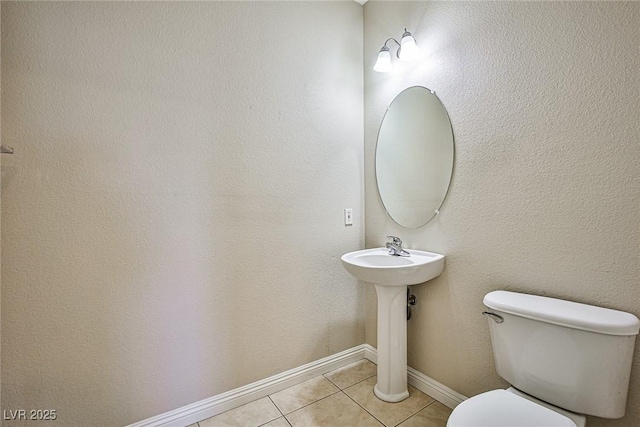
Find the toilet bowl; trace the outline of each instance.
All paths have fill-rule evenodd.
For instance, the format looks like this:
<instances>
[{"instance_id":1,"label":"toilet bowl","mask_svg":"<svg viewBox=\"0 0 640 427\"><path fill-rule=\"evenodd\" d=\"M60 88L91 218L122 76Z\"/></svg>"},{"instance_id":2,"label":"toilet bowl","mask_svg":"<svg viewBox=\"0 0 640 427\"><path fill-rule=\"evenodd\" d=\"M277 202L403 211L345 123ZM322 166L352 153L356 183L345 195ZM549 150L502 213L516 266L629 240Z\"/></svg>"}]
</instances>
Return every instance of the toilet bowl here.
<instances>
[{"instance_id":1,"label":"toilet bowl","mask_svg":"<svg viewBox=\"0 0 640 427\"><path fill-rule=\"evenodd\" d=\"M586 427L586 416L569 412L545 403L522 393L511 387L506 390L499 389L486 392L465 401L458 405L448 419L447 427Z\"/></svg>"},{"instance_id":2,"label":"toilet bowl","mask_svg":"<svg viewBox=\"0 0 640 427\"><path fill-rule=\"evenodd\" d=\"M488 391L463 401L452 411L446 427L586 427L586 415L613 419L622 418L625 413L631 368L636 337L640 329L640 320L633 314L564 300L504 291L494 291L486 295L483 301L488 310L482 313L487 316L496 372L513 386L508 389Z\"/></svg>"}]
</instances>

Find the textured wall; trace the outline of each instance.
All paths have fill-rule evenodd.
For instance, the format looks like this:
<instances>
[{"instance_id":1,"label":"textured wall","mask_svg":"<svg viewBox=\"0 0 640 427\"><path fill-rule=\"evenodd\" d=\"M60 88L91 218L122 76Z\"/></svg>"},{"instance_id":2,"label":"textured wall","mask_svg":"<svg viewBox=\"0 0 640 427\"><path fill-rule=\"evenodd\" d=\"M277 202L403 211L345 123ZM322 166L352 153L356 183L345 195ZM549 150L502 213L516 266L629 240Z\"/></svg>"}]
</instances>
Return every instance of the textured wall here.
<instances>
[{"instance_id":1,"label":"textured wall","mask_svg":"<svg viewBox=\"0 0 640 427\"><path fill-rule=\"evenodd\" d=\"M389 233L402 237L409 247L445 253L448 259L444 274L433 282L413 288L419 299L409 326L409 365L467 396L506 384L495 374L486 319L481 315L483 294L495 289L507 289L565 298L628 311L640 316L640 71L640 2L534 2L369 2L365 6L365 127L366 247L381 246ZM396 226L386 215L377 195L373 168L376 135L386 107L400 90L418 83L436 91L450 113L456 141L456 160L451 192L438 218L416 231ZM387 37L400 37L404 27L413 32L425 55L421 62L408 64L392 75L377 74L372 69L378 50ZM640 343L636 348L626 418L614 422L591 418L589 426L640 426ZM367 309L367 342L375 343L375 295L369 290Z\"/></svg>"},{"instance_id":2,"label":"textured wall","mask_svg":"<svg viewBox=\"0 0 640 427\"><path fill-rule=\"evenodd\" d=\"M354 2L115 2L25 3L2 2L2 140L17 151L2 164L2 409L56 409L60 426L122 425L168 411L358 345L364 341L364 289L341 268L339 255L364 245L363 202L362 7ZM344 207L354 207L355 226L343 226Z\"/></svg>"},{"instance_id":3,"label":"textured wall","mask_svg":"<svg viewBox=\"0 0 640 427\"><path fill-rule=\"evenodd\" d=\"M2 308L1 285L2 281L1 276L1 267L0 270L0 367L2 366L1 337L2 325L1 306ZM2 248L1 239L1 216L1 196L0 198L0 267L1 265L1 246ZM0 407L2 400L2 381L1 368L0 371ZM1 125L2 121L0 117L0 143L2 143L1 130ZM1 56L0 54L0 83L1 81ZM2 163L1 156L0 157L0 172L3 171L1 167ZM0 173L0 188L2 183L2 177ZM2 14L1 11L2 8L0 6L0 23ZM2 48L1 43L1 36L0 39L0 53ZM0 98L0 111L2 111L1 104L1 95Z\"/></svg>"}]
</instances>

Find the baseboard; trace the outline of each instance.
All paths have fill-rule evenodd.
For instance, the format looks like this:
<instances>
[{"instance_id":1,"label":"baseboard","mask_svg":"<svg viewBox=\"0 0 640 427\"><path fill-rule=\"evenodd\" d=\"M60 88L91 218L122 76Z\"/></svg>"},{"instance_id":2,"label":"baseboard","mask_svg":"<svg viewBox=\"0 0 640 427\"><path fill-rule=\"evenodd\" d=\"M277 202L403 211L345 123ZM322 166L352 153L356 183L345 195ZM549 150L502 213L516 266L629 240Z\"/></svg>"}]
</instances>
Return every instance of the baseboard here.
<instances>
[{"instance_id":1,"label":"baseboard","mask_svg":"<svg viewBox=\"0 0 640 427\"><path fill-rule=\"evenodd\" d=\"M184 427L194 423L264 397L323 374L365 358L377 364L377 350L368 344L364 344L288 371L200 401L153 417L127 426L128 427ZM466 399L466 397L421 373L412 368L408 367L408 383L414 387L449 407L453 408Z\"/></svg>"},{"instance_id":2,"label":"baseboard","mask_svg":"<svg viewBox=\"0 0 640 427\"><path fill-rule=\"evenodd\" d=\"M421 391L452 409L468 398L433 379L408 366L408 383L417 389ZM364 348L364 354L366 358L374 363L377 363L377 349L365 343Z\"/></svg>"},{"instance_id":3,"label":"baseboard","mask_svg":"<svg viewBox=\"0 0 640 427\"><path fill-rule=\"evenodd\" d=\"M200 401L153 417L130 425L127 427L183 427L213 416L277 392L310 379L365 358L365 345L360 345L336 354L268 378Z\"/></svg>"},{"instance_id":4,"label":"baseboard","mask_svg":"<svg viewBox=\"0 0 640 427\"><path fill-rule=\"evenodd\" d=\"M467 399L467 397L457 392L429 377L410 367L408 367L408 383L414 387L435 399L446 406L452 409Z\"/></svg>"}]
</instances>

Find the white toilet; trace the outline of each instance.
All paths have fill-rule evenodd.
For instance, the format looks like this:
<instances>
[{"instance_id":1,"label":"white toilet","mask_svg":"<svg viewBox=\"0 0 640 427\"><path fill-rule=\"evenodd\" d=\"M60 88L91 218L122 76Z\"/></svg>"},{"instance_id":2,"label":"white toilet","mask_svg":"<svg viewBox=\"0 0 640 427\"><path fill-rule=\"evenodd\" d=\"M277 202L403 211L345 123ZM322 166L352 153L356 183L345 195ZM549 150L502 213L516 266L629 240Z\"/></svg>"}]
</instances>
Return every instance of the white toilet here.
<instances>
[{"instance_id":1,"label":"white toilet","mask_svg":"<svg viewBox=\"0 0 640 427\"><path fill-rule=\"evenodd\" d=\"M635 341L640 327L640 320L630 313L550 298L504 291L495 291L486 295L483 302L490 310L483 313L489 318L490 332L497 373L512 385L509 389L489 391L465 400L454 409L447 422L447 427L585 427L587 415L608 418L620 418L624 416Z\"/></svg>"}]
</instances>

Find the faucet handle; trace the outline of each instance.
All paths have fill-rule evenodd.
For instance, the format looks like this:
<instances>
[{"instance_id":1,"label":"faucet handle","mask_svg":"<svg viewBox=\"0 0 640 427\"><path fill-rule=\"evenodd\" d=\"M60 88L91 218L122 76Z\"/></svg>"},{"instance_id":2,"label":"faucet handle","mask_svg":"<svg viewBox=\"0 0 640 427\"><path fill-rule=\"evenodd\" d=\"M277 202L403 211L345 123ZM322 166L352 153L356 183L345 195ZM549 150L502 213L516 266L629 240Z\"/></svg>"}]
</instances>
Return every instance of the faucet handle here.
<instances>
[{"instance_id":1,"label":"faucet handle","mask_svg":"<svg viewBox=\"0 0 640 427\"><path fill-rule=\"evenodd\" d=\"M387 239L390 239L393 244L400 245L402 244L402 240L398 237L394 236L387 236Z\"/></svg>"}]
</instances>

